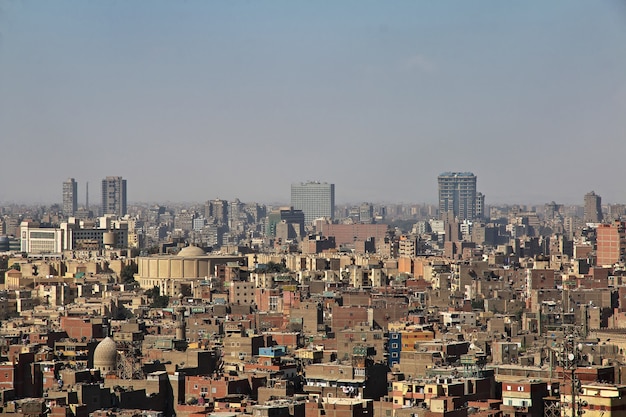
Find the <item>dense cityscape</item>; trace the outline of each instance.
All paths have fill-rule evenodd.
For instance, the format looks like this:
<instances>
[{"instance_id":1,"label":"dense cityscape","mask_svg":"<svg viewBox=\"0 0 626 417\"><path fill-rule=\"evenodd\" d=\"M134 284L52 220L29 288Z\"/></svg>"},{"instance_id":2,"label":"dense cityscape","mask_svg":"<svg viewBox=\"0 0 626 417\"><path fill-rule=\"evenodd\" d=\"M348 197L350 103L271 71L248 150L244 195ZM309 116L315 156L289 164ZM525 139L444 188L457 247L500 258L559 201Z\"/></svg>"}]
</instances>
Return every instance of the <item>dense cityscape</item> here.
<instances>
[{"instance_id":1,"label":"dense cityscape","mask_svg":"<svg viewBox=\"0 0 626 417\"><path fill-rule=\"evenodd\" d=\"M323 182L292 183L290 203L272 205L215 198L192 204L132 204L132 182L115 175L103 179L90 203L88 185L74 178L59 181L59 203L44 205L3 204L0 208L0 270L3 288L0 299L0 404L3 416L79 417L140 416L389 417L626 416L626 270L624 266L626 204L605 204L594 190L580 196L578 206L549 202L540 205L494 204L478 188L477 176L470 172L444 172L435 179L438 189L437 204L375 203L335 204L342 187Z\"/></svg>"}]
</instances>

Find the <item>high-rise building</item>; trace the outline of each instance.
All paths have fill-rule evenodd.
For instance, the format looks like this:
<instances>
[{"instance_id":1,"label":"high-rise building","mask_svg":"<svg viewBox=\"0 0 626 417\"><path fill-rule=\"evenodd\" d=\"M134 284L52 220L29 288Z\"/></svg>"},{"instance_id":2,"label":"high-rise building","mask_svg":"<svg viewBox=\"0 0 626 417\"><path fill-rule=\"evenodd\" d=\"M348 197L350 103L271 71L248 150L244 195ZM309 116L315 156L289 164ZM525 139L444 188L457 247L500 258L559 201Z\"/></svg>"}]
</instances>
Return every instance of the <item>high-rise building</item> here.
<instances>
[{"instance_id":1,"label":"high-rise building","mask_svg":"<svg viewBox=\"0 0 626 417\"><path fill-rule=\"evenodd\" d=\"M216 199L210 202L210 207L211 216L218 225L228 225L228 220L229 204L227 200Z\"/></svg>"},{"instance_id":2,"label":"high-rise building","mask_svg":"<svg viewBox=\"0 0 626 417\"><path fill-rule=\"evenodd\" d=\"M102 180L102 201L101 214L114 214L120 216L124 216L127 212L127 181L118 176L108 176Z\"/></svg>"},{"instance_id":3,"label":"high-rise building","mask_svg":"<svg viewBox=\"0 0 626 417\"><path fill-rule=\"evenodd\" d=\"M484 196L478 196L476 190L477 178L473 173L467 172L446 172L439 175L438 179L439 197L439 212L442 217L451 214L460 220L472 220L477 217L477 197L482 211L484 202Z\"/></svg>"},{"instance_id":4,"label":"high-rise building","mask_svg":"<svg viewBox=\"0 0 626 417\"><path fill-rule=\"evenodd\" d=\"M584 223L598 223L602 222L603 214L602 216L601 197L592 191L584 195Z\"/></svg>"},{"instance_id":5,"label":"high-rise building","mask_svg":"<svg viewBox=\"0 0 626 417\"><path fill-rule=\"evenodd\" d=\"M335 207L335 185L326 183L316 182L305 182L307 183L291 184L291 205L294 209L303 211L305 218L305 223L310 224L314 219L322 218L333 219Z\"/></svg>"},{"instance_id":6,"label":"high-rise building","mask_svg":"<svg viewBox=\"0 0 626 417\"><path fill-rule=\"evenodd\" d=\"M69 178L67 181L63 182L63 194L62 209L64 216L69 217L74 216L76 212L78 200L77 201L78 189L78 185L74 178Z\"/></svg>"},{"instance_id":7,"label":"high-rise building","mask_svg":"<svg viewBox=\"0 0 626 417\"><path fill-rule=\"evenodd\" d=\"M483 219L485 216L485 197L483 193L479 192L477 192L476 197L476 207L475 218L478 219Z\"/></svg>"}]
</instances>

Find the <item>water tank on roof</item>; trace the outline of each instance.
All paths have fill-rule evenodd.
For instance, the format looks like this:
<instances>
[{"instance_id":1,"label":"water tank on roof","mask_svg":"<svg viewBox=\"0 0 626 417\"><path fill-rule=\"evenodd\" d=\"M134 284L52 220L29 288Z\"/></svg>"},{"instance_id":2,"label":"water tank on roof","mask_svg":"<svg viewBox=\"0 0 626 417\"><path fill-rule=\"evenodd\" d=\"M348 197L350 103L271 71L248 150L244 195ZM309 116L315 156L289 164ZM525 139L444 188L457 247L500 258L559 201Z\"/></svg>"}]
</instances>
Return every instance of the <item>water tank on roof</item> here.
<instances>
[{"instance_id":1,"label":"water tank on roof","mask_svg":"<svg viewBox=\"0 0 626 417\"><path fill-rule=\"evenodd\" d=\"M110 231L103 233L103 242L105 246L114 246L116 241L116 236L115 232Z\"/></svg>"}]
</instances>

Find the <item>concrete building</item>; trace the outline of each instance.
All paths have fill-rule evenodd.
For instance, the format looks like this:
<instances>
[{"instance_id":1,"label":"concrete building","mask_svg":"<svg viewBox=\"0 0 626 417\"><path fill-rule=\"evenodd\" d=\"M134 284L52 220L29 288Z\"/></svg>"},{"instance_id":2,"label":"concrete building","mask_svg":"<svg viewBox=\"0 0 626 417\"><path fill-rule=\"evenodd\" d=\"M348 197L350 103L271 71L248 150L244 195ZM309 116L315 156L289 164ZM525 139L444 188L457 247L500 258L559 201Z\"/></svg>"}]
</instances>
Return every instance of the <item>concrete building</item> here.
<instances>
[{"instance_id":1,"label":"concrete building","mask_svg":"<svg viewBox=\"0 0 626 417\"><path fill-rule=\"evenodd\" d=\"M63 243L64 241L64 230L57 228L40 228L37 223L25 222L21 223L20 227L21 251L28 253L44 254L49 253L61 253L64 249Z\"/></svg>"},{"instance_id":2,"label":"concrete building","mask_svg":"<svg viewBox=\"0 0 626 417\"><path fill-rule=\"evenodd\" d=\"M501 409L504 417L540 416L544 414L544 399L548 394L547 383L537 380L528 380L524 381L502 381L502 404Z\"/></svg>"},{"instance_id":3,"label":"concrete building","mask_svg":"<svg viewBox=\"0 0 626 417\"><path fill-rule=\"evenodd\" d=\"M441 217L450 213L461 220L472 220L476 218L477 210L477 193L476 188L477 178L473 173L467 172L446 172L439 175L438 179L439 195L439 212ZM481 204L484 204L484 200L481 196Z\"/></svg>"},{"instance_id":4,"label":"concrete building","mask_svg":"<svg viewBox=\"0 0 626 417\"><path fill-rule=\"evenodd\" d=\"M200 287L200 284L217 275L217 265L225 265L230 262L244 262L245 258L236 256L215 256L207 255L203 249L193 246L184 248L175 256L166 255L142 257L138 257L138 271L136 279L142 289L151 289L156 286L160 288L162 295L177 296L181 293L193 294L195 289Z\"/></svg>"},{"instance_id":5,"label":"concrete building","mask_svg":"<svg viewBox=\"0 0 626 417\"><path fill-rule=\"evenodd\" d=\"M326 183L314 182L305 182L307 183L291 184L291 205L294 209L304 211L305 223L310 224L314 219L321 218L333 219L335 207L335 185Z\"/></svg>"},{"instance_id":6,"label":"concrete building","mask_svg":"<svg viewBox=\"0 0 626 417\"><path fill-rule=\"evenodd\" d=\"M101 214L115 214L119 216L124 216L127 212L127 181L118 176L108 176L102 180L102 199Z\"/></svg>"},{"instance_id":7,"label":"concrete building","mask_svg":"<svg viewBox=\"0 0 626 417\"><path fill-rule=\"evenodd\" d=\"M598 383L582 384L578 398L581 402L581 410L586 417L603 417L620 416L624 415L626 408L626 386ZM567 392L561 392L561 398L563 402L571 401L571 395ZM571 409L566 409L563 416L571 416Z\"/></svg>"},{"instance_id":8,"label":"concrete building","mask_svg":"<svg viewBox=\"0 0 626 417\"><path fill-rule=\"evenodd\" d=\"M265 234L269 237L276 237L277 233L277 227L282 221L288 225L291 225L295 232L300 236L304 236L304 230L305 216L302 210L296 210L292 207L283 207L271 211L266 218L265 227Z\"/></svg>"},{"instance_id":9,"label":"concrete building","mask_svg":"<svg viewBox=\"0 0 626 417\"><path fill-rule=\"evenodd\" d=\"M75 215L77 208L78 184L74 178L69 178L67 181L63 182L62 197L62 206L63 216L70 217Z\"/></svg>"},{"instance_id":10,"label":"concrete building","mask_svg":"<svg viewBox=\"0 0 626 417\"><path fill-rule=\"evenodd\" d=\"M584 195L584 223L598 223L602 222L603 217L602 212L601 201L601 197L592 191Z\"/></svg>"},{"instance_id":11,"label":"concrete building","mask_svg":"<svg viewBox=\"0 0 626 417\"><path fill-rule=\"evenodd\" d=\"M102 216L97 222L86 222L73 218L67 222L61 223L60 226L64 233L63 250L81 250L92 251L104 249L125 248L129 248L129 227L128 222L116 219L112 216Z\"/></svg>"}]
</instances>

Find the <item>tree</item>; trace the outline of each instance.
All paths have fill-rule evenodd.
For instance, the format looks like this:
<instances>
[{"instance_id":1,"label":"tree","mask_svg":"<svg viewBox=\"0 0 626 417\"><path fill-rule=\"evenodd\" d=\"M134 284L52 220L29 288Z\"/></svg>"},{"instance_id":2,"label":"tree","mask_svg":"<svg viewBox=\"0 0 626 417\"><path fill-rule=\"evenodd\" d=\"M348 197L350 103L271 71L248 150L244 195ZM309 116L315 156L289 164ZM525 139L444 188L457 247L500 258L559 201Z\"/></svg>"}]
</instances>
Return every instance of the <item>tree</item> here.
<instances>
[{"instance_id":1,"label":"tree","mask_svg":"<svg viewBox=\"0 0 626 417\"><path fill-rule=\"evenodd\" d=\"M164 308L168 306L169 302L169 296L165 295L160 295L160 288L156 286L151 289L144 292L146 296L151 299L150 307L155 308Z\"/></svg>"},{"instance_id":2,"label":"tree","mask_svg":"<svg viewBox=\"0 0 626 417\"><path fill-rule=\"evenodd\" d=\"M164 308L168 306L170 297L166 295L161 296L161 295L156 296L158 297L153 298L153 300L150 306L153 308Z\"/></svg>"},{"instance_id":3,"label":"tree","mask_svg":"<svg viewBox=\"0 0 626 417\"><path fill-rule=\"evenodd\" d=\"M124 266L121 271L120 274L121 281L124 283L130 283L135 282L134 276L138 271L138 267L136 264L132 263L131 264Z\"/></svg>"},{"instance_id":4,"label":"tree","mask_svg":"<svg viewBox=\"0 0 626 417\"><path fill-rule=\"evenodd\" d=\"M289 269L282 263L276 263L271 261L266 264L266 268L265 271L269 273L280 273L289 272Z\"/></svg>"},{"instance_id":5,"label":"tree","mask_svg":"<svg viewBox=\"0 0 626 417\"><path fill-rule=\"evenodd\" d=\"M115 319L118 320L126 320L134 317L134 314L129 309L122 305L118 309Z\"/></svg>"},{"instance_id":6,"label":"tree","mask_svg":"<svg viewBox=\"0 0 626 417\"><path fill-rule=\"evenodd\" d=\"M154 286L152 289L146 290L145 289L144 293L148 298L153 299L158 296L160 295L160 289L158 286Z\"/></svg>"}]
</instances>

